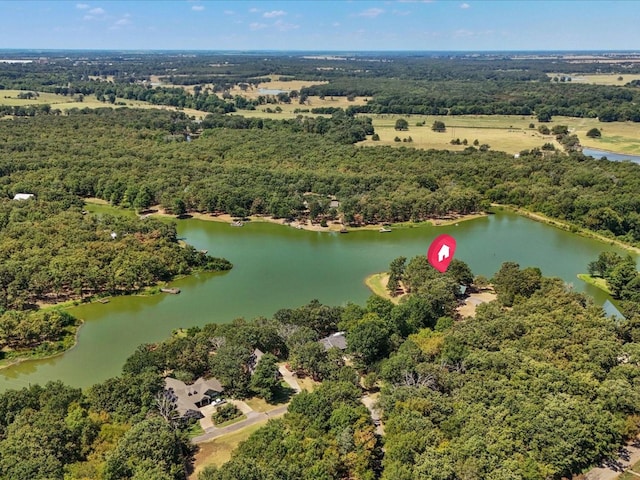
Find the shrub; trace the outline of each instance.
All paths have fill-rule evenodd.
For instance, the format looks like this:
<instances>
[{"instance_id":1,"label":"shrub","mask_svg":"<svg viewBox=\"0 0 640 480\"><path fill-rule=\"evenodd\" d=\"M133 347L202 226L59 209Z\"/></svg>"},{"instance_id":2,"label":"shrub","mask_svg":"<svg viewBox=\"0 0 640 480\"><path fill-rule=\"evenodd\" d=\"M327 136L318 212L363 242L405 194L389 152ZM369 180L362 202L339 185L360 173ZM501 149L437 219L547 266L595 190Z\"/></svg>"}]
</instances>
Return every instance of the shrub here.
<instances>
[{"instance_id":1,"label":"shrub","mask_svg":"<svg viewBox=\"0 0 640 480\"><path fill-rule=\"evenodd\" d=\"M587 137L594 138L600 138L601 136L601 132L598 128L594 127L595 128L590 129L586 134Z\"/></svg>"},{"instance_id":2,"label":"shrub","mask_svg":"<svg viewBox=\"0 0 640 480\"><path fill-rule=\"evenodd\" d=\"M432 130L436 132L444 132L446 131L446 127L444 122L443 121L435 120L432 126Z\"/></svg>"},{"instance_id":3,"label":"shrub","mask_svg":"<svg viewBox=\"0 0 640 480\"><path fill-rule=\"evenodd\" d=\"M217 408L216 412L212 416L213 423L216 425L226 422L239 417L243 414L234 404L228 403Z\"/></svg>"}]
</instances>

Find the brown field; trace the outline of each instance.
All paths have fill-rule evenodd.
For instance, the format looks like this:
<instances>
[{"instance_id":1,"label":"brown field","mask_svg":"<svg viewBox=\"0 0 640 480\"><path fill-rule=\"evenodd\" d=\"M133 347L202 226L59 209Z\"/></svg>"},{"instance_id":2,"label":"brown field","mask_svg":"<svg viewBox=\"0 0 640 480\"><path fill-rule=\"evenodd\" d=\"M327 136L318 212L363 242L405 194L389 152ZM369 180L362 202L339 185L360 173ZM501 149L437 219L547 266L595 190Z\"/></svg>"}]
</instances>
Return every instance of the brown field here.
<instances>
[{"instance_id":1,"label":"brown field","mask_svg":"<svg viewBox=\"0 0 640 480\"><path fill-rule=\"evenodd\" d=\"M574 74L576 75L561 73L551 73L547 74L551 78L555 77L568 76L572 77L572 82L593 84L600 85L617 85L622 86L631 81L636 80L640 80L640 74L627 74L623 73L619 74L596 74L590 75ZM623 78L623 80L618 80L619 76Z\"/></svg>"},{"instance_id":2,"label":"brown field","mask_svg":"<svg viewBox=\"0 0 640 480\"><path fill-rule=\"evenodd\" d=\"M117 108L124 107L145 109L150 108L183 111L188 115L198 118L203 118L207 113L192 109L180 109L176 107L157 105L153 105L142 101L117 98L115 104L111 104L98 101L95 95L88 95L84 96L83 101L79 102L77 96L67 96L50 93L39 92L39 96L32 99L21 99L17 96L25 91L18 90L2 90L0 93L0 105L20 106L24 106L49 104L52 108L56 108L65 111L74 108L99 108L108 107Z\"/></svg>"},{"instance_id":3,"label":"brown field","mask_svg":"<svg viewBox=\"0 0 640 480\"><path fill-rule=\"evenodd\" d=\"M369 145L379 145L410 146L415 148L432 149L446 149L454 151L460 151L464 149L465 145L451 145L453 139L467 140L470 146L477 139L480 144L488 144L492 150L497 150L514 154L526 149L540 147L545 143L553 143L557 148L561 148L552 135L542 135L536 130L528 127L531 122L538 126L535 117L511 116L467 116L443 117L416 115L378 115L372 117L376 133L380 136L380 141L367 140L364 144ZM395 121L401 117L408 121L410 128L406 131L395 131ZM441 133L432 131L431 126L435 120L442 120L447 127L446 131ZM395 137L402 139L413 139L410 143L394 141ZM424 126L416 126L417 122L425 122Z\"/></svg>"},{"instance_id":4,"label":"brown field","mask_svg":"<svg viewBox=\"0 0 640 480\"><path fill-rule=\"evenodd\" d=\"M526 149L539 147L548 142L561 149L560 145L552 135L542 135L536 130L539 124L534 116L509 116L501 115L487 116L477 115L444 117L412 115L373 115L373 123L376 131L381 138L377 143L369 139L362 144L375 145L381 144L399 146L411 146L415 148L461 150L466 147L450 144L452 139L468 140L470 146L476 138L482 144L488 144L491 149L514 154ZM583 146L615 152L634 154L640 154L640 124L629 122L619 122L603 123L595 119L564 117L555 117L547 125L550 129L555 125L567 125L571 132L577 134ZM406 119L410 125L408 131L395 131L395 121L400 118ZM431 131L431 126L435 120L442 120L447 128L446 132L440 133ZM602 133L601 139L593 139L586 136L586 132L593 127L599 128ZM394 142L396 136L402 140L411 136L413 143ZM425 122L425 126L416 126L416 122ZM529 123L534 123L536 128L530 130Z\"/></svg>"},{"instance_id":5,"label":"brown field","mask_svg":"<svg viewBox=\"0 0 640 480\"><path fill-rule=\"evenodd\" d=\"M199 444L199 449L195 456L194 468L194 472L189 478L193 480L197 479L198 473L205 467L211 465L220 466L229 460L233 451L239 443L245 440L254 432L265 424L267 420L243 429L237 432L231 433L215 439L210 442Z\"/></svg>"}]
</instances>

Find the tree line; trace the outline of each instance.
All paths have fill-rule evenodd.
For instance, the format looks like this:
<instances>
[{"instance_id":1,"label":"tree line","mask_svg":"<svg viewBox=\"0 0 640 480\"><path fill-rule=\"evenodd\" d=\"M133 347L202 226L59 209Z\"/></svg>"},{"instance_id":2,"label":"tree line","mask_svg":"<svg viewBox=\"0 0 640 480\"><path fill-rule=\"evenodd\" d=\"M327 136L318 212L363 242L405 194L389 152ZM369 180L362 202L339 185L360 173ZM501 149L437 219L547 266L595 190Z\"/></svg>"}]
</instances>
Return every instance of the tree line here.
<instances>
[{"instance_id":1,"label":"tree line","mask_svg":"<svg viewBox=\"0 0 640 480\"><path fill-rule=\"evenodd\" d=\"M281 218L309 218L314 221L340 219L349 224L427 220L437 216L486 210L491 202L524 207L587 229L634 244L640 242L640 205L635 194L640 189L637 164L596 160L579 154L526 155L518 159L500 152L480 151L470 146L463 153L386 147L365 148L344 144L371 132L368 121L336 113L331 119L249 120L234 116L227 118L212 115L199 124L179 112L107 109L79 110L64 116L39 116L6 122L0 136L0 169L11 182L0 185L0 193L9 198L21 190L36 193L41 198L58 195L60 191L83 197L98 197L123 207L145 208L158 203L168 209L228 213L235 216L270 215ZM331 198L337 199L340 205L331 207ZM193 132L192 141L184 141Z\"/></svg>"}]
</instances>

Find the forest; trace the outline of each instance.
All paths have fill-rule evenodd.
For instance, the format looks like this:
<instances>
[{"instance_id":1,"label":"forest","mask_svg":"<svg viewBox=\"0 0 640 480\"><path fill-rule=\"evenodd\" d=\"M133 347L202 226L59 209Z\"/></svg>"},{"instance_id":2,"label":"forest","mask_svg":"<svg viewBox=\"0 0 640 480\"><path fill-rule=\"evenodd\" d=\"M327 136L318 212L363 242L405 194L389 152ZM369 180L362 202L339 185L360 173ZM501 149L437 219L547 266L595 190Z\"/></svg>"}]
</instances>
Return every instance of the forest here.
<instances>
[{"instance_id":1,"label":"forest","mask_svg":"<svg viewBox=\"0 0 640 480\"><path fill-rule=\"evenodd\" d=\"M0 193L10 198L17 192L28 192L44 198L63 192L79 197L98 197L120 207L142 209L158 204L180 215L184 210L210 213L225 212L237 217L249 215L271 215L277 218L309 218L314 221L341 219L346 224L419 221L454 213L461 214L486 210L491 203L508 204L533 210L588 230L636 245L640 244L639 165L627 162L598 161L580 154L525 152L518 158L499 152L478 150L470 145L463 153L388 147L363 148L350 143L374 132L369 121L337 112L330 119L301 117L293 120L246 120L239 117L207 116L200 124L177 112L106 108L70 111L68 115L19 118L3 123L0 133L0 169L5 180L0 187ZM337 198L340 207L330 208L330 198Z\"/></svg>"}]
</instances>

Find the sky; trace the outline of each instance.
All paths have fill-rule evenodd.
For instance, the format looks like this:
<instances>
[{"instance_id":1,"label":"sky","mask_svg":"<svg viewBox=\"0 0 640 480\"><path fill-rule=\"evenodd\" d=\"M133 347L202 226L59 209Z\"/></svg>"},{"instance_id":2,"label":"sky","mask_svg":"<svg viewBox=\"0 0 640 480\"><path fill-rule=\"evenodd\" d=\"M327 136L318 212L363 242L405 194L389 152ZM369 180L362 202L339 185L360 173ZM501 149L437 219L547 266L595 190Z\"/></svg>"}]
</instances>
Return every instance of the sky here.
<instances>
[{"instance_id":1,"label":"sky","mask_svg":"<svg viewBox=\"0 0 640 480\"><path fill-rule=\"evenodd\" d=\"M252 0L228 1L208 0L119 1L95 0L64 1L52 0L0 0L0 49L233 50L391 51L396 50L428 51L599 50L640 50L640 0L529 0L400 0L390 1L346 0L295 0L286 1Z\"/></svg>"}]
</instances>

